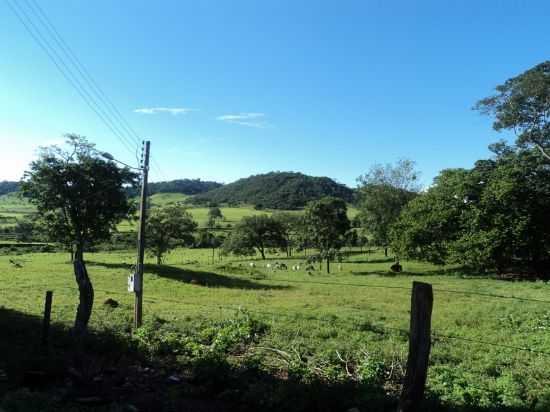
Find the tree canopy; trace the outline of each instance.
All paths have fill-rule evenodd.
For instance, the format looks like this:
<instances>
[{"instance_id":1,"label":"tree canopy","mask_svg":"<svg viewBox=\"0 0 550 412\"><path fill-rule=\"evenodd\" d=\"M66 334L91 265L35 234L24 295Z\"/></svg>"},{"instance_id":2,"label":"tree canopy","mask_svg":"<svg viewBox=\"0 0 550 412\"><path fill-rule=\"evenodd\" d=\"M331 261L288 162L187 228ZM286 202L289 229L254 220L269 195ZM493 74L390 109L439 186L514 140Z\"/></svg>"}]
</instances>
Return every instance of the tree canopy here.
<instances>
[{"instance_id":1,"label":"tree canopy","mask_svg":"<svg viewBox=\"0 0 550 412\"><path fill-rule=\"evenodd\" d=\"M523 147L534 146L550 161L550 61L545 61L517 76L496 87L497 94L481 100L474 107L482 113L495 117L493 128L498 131L503 130L513 130L517 135L517 144Z\"/></svg>"},{"instance_id":2,"label":"tree canopy","mask_svg":"<svg viewBox=\"0 0 550 412\"><path fill-rule=\"evenodd\" d=\"M80 333L85 332L90 317L93 303L93 288L84 263L84 253L86 248L100 241L108 240L121 220L129 217L135 209L126 194L126 187L135 183L136 175L127 168L121 168L114 162L103 158L85 138L77 135L67 135L68 151L54 145L42 149L37 160L32 162L21 184L22 193L35 205L40 216L51 239L74 248L74 264L75 276L80 292L80 300L75 321L75 330Z\"/></svg>"},{"instance_id":3,"label":"tree canopy","mask_svg":"<svg viewBox=\"0 0 550 412\"><path fill-rule=\"evenodd\" d=\"M267 248L282 248L286 247L286 240L282 224L277 220L269 216L262 215L251 216L243 217L239 223L234 228L230 235L225 241L223 246L226 253L231 253L245 256L254 254L257 250L263 259L265 259L265 252Z\"/></svg>"},{"instance_id":4,"label":"tree canopy","mask_svg":"<svg viewBox=\"0 0 550 412\"><path fill-rule=\"evenodd\" d=\"M310 202L307 206L305 212L305 228L307 232L307 237L313 246L318 249L322 257L326 258L327 266L327 272L331 272L329 263L334 254L338 250L345 244L346 238L346 234L350 228L350 222L347 215L347 203L341 199L330 197L326 197L317 201Z\"/></svg>"},{"instance_id":5,"label":"tree canopy","mask_svg":"<svg viewBox=\"0 0 550 412\"><path fill-rule=\"evenodd\" d=\"M472 170L456 169L443 171L429 190L409 203L392 229L392 245L400 256L426 260L436 263L460 263L480 270L515 271L533 273L544 276L548 275L550 259L550 222L547 217L550 206L550 169L539 153L528 149L516 149L499 145L494 159L478 161Z\"/></svg>"},{"instance_id":6,"label":"tree canopy","mask_svg":"<svg viewBox=\"0 0 550 412\"><path fill-rule=\"evenodd\" d=\"M370 235L372 241L381 246L387 246L389 242L389 234L391 225L397 220L403 207L414 198L420 188L418 182L419 174L415 169L415 163L409 160L403 159L398 161L395 166L390 164L382 165L378 164L371 167L369 172L359 177L358 200L359 213L358 218L360 224Z\"/></svg>"},{"instance_id":7,"label":"tree canopy","mask_svg":"<svg viewBox=\"0 0 550 412\"><path fill-rule=\"evenodd\" d=\"M168 205L170 206L152 208L147 218L145 240L146 238L146 245L150 252L157 260L157 264L161 264L165 253L179 246L192 244L194 240L193 234L198 226L190 214L185 208L175 205Z\"/></svg>"}]
</instances>

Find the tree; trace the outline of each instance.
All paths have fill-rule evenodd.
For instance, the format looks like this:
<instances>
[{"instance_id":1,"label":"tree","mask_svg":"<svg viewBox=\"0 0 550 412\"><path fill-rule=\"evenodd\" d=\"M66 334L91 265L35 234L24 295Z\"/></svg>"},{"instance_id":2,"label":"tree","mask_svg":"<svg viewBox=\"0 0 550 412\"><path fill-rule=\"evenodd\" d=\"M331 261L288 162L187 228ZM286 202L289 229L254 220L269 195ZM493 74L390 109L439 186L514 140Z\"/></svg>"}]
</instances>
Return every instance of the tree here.
<instances>
[{"instance_id":1,"label":"tree","mask_svg":"<svg viewBox=\"0 0 550 412\"><path fill-rule=\"evenodd\" d=\"M286 248L285 249L288 258L292 256L292 249L296 246L298 239L298 234L303 218L300 214L296 213L286 212L278 212L273 214L273 218L281 224L283 236L284 236Z\"/></svg>"},{"instance_id":2,"label":"tree","mask_svg":"<svg viewBox=\"0 0 550 412\"><path fill-rule=\"evenodd\" d=\"M208 226L210 227L214 227L217 219L223 219L223 215L220 208L216 206L212 206L209 208L208 215Z\"/></svg>"},{"instance_id":3,"label":"tree","mask_svg":"<svg viewBox=\"0 0 550 412\"><path fill-rule=\"evenodd\" d=\"M389 243L390 227L398 218L403 207L415 197L420 189L418 182L419 174L415 169L415 163L410 160L402 159L394 166L389 164L383 165L378 164L371 167L370 171L358 178L359 186L358 190L359 198L358 206L359 212L358 218L364 228L369 231L375 244L385 247L385 255L388 255L387 247Z\"/></svg>"},{"instance_id":4,"label":"tree","mask_svg":"<svg viewBox=\"0 0 550 412\"><path fill-rule=\"evenodd\" d=\"M38 159L30 164L30 169L25 173L21 187L22 192L37 208L38 213L42 216L51 239L71 247L74 252L74 273L79 290L80 300L75 319L74 329L77 334L86 332L93 305L93 288L85 265L84 254L86 248L98 242L108 240L119 222L132 214L135 208L125 193L125 186L136 183L136 175L127 168L119 168L115 162L101 158L94 146L83 137L76 135L67 135L68 152L55 145L41 149Z\"/></svg>"},{"instance_id":5,"label":"tree","mask_svg":"<svg viewBox=\"0 0 550 412\"><path fill-rule=\"evenodd\" d=\"M265 250L270 247L277 248L281 248L286 247L286 240L284 234L284 229L281 223L270 216L265 215L245 216L234 228L230 235L223 244L226 253L232 253L238 255L253 255L257 249L263 259L265 259Z\"/></svg>"},{"instance_id":6,"label":"tree","mask_svg":"<svg viewBox=\"0 0 550 412\"><path fill-rule=\"evenodd\" d=\"M550 208L550 171L548 165L535 149L518 149L497 145L494 159L478 161L472 170L459 169L443 171L429 190L409 203L392 229L392 246L403 257L427 260L438 264L459 263L478 270L495 270L500 273L513 270L547 276L550 269L550 224L547 220L547 212Z\"/></svg>"},{"instance_id":7,"label":"tree","mask_svg":"<svg viewBox=\"0 0 550 412\"><path fill-rule=\"evenodd\" d=\"M411 201L404 207L398 219L392 226L390 232L391 246L399 258L406 258L424 260L437 264L443 264L448 263L451 251L449 245L459 237L463 221L469 219L461 217L466 214L470 216L470 199L479 198L479 194L474 196L472 188L469 184L469 172L464 169L449 169L441 172L439 176L434 179L434 184L428 190Z\"/></svg>"},{"instance_id":8,"label":"tree","mask_svg":"<svg viewBox=\"0 0 550 412\"><path fill-rule=\"evenodd\" d=\"M146 245L152 255L156 257L157 264L161 264L165 253L179 246L190 244L194 241L193 233L197 228L197 224L193 219L191 215L185 208L175 205L169 205L152 209L147 219L146 228Z\"/></svg>"},{"instance_id":9,"label":"tree","mask_svg":"<svg viewBox=\"0 0 550 412\"><path fill-rule=\"evenodd\" d=\"M307 206L305 212L305 219L308 236L313 246L319 250L321 257L326 259L327 267L327 273L330 273L330 260L335 254L345 243L345 236L350 227L350 222L347 215L347 203L340 198L326 197L316 201L310 202Z\"/></svg>"},{"instance_id":10,"label":"tree","mask_svg":"<svg viewBox=\"0 0 550 412\"><path fill-rule=\"evenodd\" d=\"M506 130L513 130L517 136L517 144L522 147L535 146L546 159L550 161L550 61L545 61L517 76L496 87L497 94L480 100L474 108L484 114L494 116L493 128L497 131Z\"/></svg>"},{"instance_id":11,"label":"tree","mask_svg":"<svg viewBox=\"0 0 550 412\"><path fill-rule=\"evenodd\" d=\"M195 245L195 246L201 248L212 248L212 263L214 263L215 253L215 249L220 247L223 243L224 237L218 236L214 233L206 229L200 229L198 233L197 239Z\"/></svg>"}]
</instances>

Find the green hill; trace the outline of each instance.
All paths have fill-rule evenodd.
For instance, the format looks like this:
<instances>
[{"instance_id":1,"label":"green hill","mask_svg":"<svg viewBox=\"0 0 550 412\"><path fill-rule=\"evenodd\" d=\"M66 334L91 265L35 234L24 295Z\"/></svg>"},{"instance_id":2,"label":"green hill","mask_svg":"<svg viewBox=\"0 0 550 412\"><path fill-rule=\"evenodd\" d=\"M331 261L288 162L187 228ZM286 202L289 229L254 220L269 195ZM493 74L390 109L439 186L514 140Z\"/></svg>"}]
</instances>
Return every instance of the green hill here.
<instances>
[{"instance_id":1,"label":"green hill","mask_svg":"<svg viewBox=\"0 0 550 412\"><path fill-rule=\"evenodd\" d=\"M254 175L196 196L191 199L194 203L200 204L213 203L235 205L245 203L254 205L258 208L279 209L292 210L302 208L310 201L329 196L341 198L347 202L353 202L353 190L327 177L315 177L293 172L272 172L266 174Z\"/></svg>"}]
</instances>

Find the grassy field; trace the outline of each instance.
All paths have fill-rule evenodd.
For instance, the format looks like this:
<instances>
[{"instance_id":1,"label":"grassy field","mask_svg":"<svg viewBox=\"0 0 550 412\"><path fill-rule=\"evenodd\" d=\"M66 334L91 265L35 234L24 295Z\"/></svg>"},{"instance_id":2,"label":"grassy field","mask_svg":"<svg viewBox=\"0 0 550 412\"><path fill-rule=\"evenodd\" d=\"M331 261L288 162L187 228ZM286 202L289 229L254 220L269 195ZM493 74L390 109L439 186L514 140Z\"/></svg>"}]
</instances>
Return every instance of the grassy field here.
<instances>
[{"instance_id":1,"label":"grassy field","mask_svg":"<svg viewBox=\"0 0 550 412\"><path fill-rule=\"evenodd\" d=\"M261 260L254 260L256 268L249 267L252 260L231 258L212 263L210 250L181 250L170 253L162 267L147 261L145 284L145 316L150 324L156 316L162 318L177 330L189 331L191 326L235 318L244 312L268 325L267 331L235 359L239 363L253 358L272 373L279 374L299 371L329 379L369 379L375 376L389 396L396 397L406 362L407 338L401 331L408 330L411 284L415 280L431 283L434 288L434 306L432 328L435 334L428 381L429 395L460 410L549 410L550 402L550 285L542 282L514 282L462 275L459 269L437 267L417 262L403 262L405 273L396 276L387 272L391 262L379 253L352 254L340 266L333 264L334 273L294 271L270 271ZM78 301L71 267L66 254L51 254L30 254L14 257L0 256L0 306L31 315L41 315L45 290L54 290L53 321L70 324ZM99 330L131 322L133 295L126 292L126 279L134 259L133 252L88 254L88 268L96 289L96 298L92 326ZM285 262L289 267L303 260L269 256L270 261ZM102 304L109 297L122 304L114 310ZM17 268L9 259L14 259L21 267Z\"/></svg>"},{"instance_id":2,"label":"grassy field","mask_svg":"<svg viewBox=\"0 0 550 412\"><path fill-rule=\"evenodd\" d=\"M17 220L34 211L34 207L14 193L10 193L0 196L0 227L7 227L16 225Z\"/></svg>"},{"instance_id":3,"label":"grassy field","mask_svg":"<svg viewBox=\"0 0 550 412\"><path fill-rule=\"evenodd\" d=\"M14 226L18 220L22 219L27 214L34 212L34 207L14 193L0 196L0 227L5 227ZM160 207L172 204L184 204L197 222L200 227L206 227L208 219L208 207L197 207L190 204L185 204L185 200L190 197L180 193L158 193L150 196L149 200L152 207ZM266 214L270 215L275 211L271 210L257 210L251 205L243 205L238 207L222 207L220 208L224 217L223 221L218 223L223 227L232 226L246 216ZM118 230L122 232L135 231L137 228L136 222L124 221L118 225ZM357 209L351 206L348 208L348 214L351 220L357 213ZM298 210L293 212L300 213Z\"/></svg>"}]
</instances>

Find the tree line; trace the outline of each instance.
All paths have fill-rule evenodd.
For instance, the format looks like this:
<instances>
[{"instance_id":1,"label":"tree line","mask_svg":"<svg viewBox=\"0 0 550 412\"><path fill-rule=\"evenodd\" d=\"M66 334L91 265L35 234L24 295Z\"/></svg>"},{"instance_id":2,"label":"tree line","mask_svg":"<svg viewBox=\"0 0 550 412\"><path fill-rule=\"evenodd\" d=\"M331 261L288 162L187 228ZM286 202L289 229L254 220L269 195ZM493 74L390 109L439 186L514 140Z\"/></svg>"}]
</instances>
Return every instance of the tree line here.
<instances>
[{"instance_id":1,"label":"tree line","mask_svg":"<svg viewBox=\"0 0 550 412\"><path fill-rule=\"evenodd\" d=\"M394 168L376 167L361 180L360 218L377 242L391 246L397 258L419 259L438 264L458 263L480 272L495 271L500 274L508 273L550 278L550 171L550 62L544 62L496 87L496 94L479 101L473 108L494 118L493 128L498 131L511 129L516 135L515 145L503 141L490 145L491 158L478 160L472 169L445 169L436 177L432 186L423 191L402 182L414 183L415 177L409 165L403 163Z\"/></svg>"}]
</instances>

